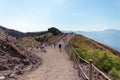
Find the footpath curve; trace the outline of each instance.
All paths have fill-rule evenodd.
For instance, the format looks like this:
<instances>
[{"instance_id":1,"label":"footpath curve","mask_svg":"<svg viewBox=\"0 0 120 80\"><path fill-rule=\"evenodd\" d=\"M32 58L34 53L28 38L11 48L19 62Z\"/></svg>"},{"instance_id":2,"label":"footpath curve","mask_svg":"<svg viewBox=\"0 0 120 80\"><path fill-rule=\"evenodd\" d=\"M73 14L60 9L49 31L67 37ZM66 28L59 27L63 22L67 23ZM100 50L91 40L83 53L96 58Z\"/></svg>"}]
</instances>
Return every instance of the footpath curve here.
<instances>
[{"instance_id":1,"label":"footpath curve","mask_svg":"<svg viewBox=\"0 0 120 80\"><path fill-rule=\"evenodd\" d=\"M58 43L55 48L54 48L53 44L52 46L47 46L46 48L47 52L46 53L44 52L39 51L41 50L37 50L33 51L33 53L38 55L42 60L42 64L34 71L29 73L29 74L24 75L21 80L79 80L78 73L78 71L77 70L73 68L73 63L74 62L70 61L68 54L66 52L65 47L74 35L70 34L67 34L66 36L61 39ZM59 43L63 44L62 45L62 52L59 51L58 46ZM64 43L63 39L66 38L66 40Z\"/></svg>"}]
</instances>

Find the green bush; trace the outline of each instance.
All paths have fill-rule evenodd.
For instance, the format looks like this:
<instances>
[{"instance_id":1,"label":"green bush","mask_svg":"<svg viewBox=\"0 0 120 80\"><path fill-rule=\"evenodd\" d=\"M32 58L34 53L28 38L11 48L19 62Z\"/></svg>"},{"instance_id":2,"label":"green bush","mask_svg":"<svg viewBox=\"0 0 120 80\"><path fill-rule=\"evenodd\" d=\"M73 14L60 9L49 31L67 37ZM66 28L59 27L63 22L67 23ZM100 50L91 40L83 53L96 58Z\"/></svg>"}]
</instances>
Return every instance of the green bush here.
<instances>
[{"instance_id":1,"label":"green bush","mask_svg":"<svg viewBox=\"0 0 120 80\"><path fill-rule=\"evenodd\" d=\"M112 76L117 77L115 78L120 78L120 71L119 71L114 68L112 68L110 72L109 70L109 74Z\"/></svg>"},{"instance_id":2,"label":"green bush","mask_svg":"<svg viewBox=\"0 0 120 80\"><path fill-rule=\"evenodd\" d=\"M109 52L102 51L95 49L97 50L89 50L87 51L83 49L77 48L76 47L76 51L80 54L79 55L86 60L93 59L93 64L97 66L97 67L103 71L107 72L108 73L112 76L116 78L120 78L120 57L114 55L109 53Z\"/></svg>"},{"instance_id":3,"label":"green bush","mask_svg":"<svg viewBox=\"0 0 120 80\"><path fill-rule=\"evenodd\" d=\"M73 54L72 50L69 50L69 57L71 61L73 58Z\"/></svg>"}]
</instances>

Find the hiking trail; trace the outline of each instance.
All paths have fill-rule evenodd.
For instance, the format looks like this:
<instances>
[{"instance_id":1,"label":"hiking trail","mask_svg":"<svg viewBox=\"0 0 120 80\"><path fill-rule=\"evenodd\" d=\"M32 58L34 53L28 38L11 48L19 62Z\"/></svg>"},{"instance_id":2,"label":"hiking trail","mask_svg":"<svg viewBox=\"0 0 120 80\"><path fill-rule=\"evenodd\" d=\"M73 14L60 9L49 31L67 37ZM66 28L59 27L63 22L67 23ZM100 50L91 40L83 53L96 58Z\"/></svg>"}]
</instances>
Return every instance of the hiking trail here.
<instances>
[{"instance_id":1,"label":"hiking trail","mask_svg":"<svg viewBox=\"0 0 120 80\"><path fill-rule=\"evenodd\" d=\"M73 63L74 62L70 61L69 56L66 51L65 48L65 47L69 41L74 35L70 34L66 35L65 37L62 37L67 39L65 43L62 38L57 44L55 48L54 47L53 45L49 46L46 47L47 52L41 52L40 50L36 50L32 52L37 55L42 59L42 63L35 71L31 72L30 73L23 76L21 80L79 80L78 73L78 71L77 70L73 68ZM62 45L62 52L59 51L58 44L61 43Z\"/></svg>"}]
</instances>

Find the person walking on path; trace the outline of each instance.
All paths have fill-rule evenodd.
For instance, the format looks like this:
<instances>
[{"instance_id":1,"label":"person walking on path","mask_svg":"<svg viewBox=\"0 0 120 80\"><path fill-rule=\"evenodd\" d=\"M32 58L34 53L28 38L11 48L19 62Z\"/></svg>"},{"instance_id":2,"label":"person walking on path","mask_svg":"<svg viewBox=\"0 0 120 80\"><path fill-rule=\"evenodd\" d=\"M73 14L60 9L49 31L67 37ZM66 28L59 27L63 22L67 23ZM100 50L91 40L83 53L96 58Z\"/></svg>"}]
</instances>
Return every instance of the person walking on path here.
<instances>
[{"instance_id":1,"label":"person walking on path","mask_svg":"<svg viewBox=\"0 0 120 80\"><path fill-rule=\"evenodd\" d=\"M36 49L38 50L39 49L39 45L36 45Z\"/></svg>"},{"instance_id":2,"label":"person walking on path","mask_svg":"<svg viewBox=\"0 0 120 80\"><path fill-rule=\"evenodd\" d=\"M47 45L43 44L42 45L43 52L48 52L46 50L46 46Z\"/></svg>"},{"instance_id":3,"label":"person walking on path","mask_svg":"<svg viewBox=\"0 0 120 80\"><path fill-rule=\"evenodd\" d=\"M56 47L56 43L54 43L54 49Z\"/></svg>"},{"instance_id":4,"label":"person walking on path","mask_svg":"<svg viewBox=\"0 0 120 80\"><path fill-rule=\"evenodd\" d=\"M62 52L61 47L62 49L62 44L60 42L58 46L59 47L59 51Z\"/></svg>"},{"instance_id":5,"label":"person walking on path","mask_svg":"<svg viewBox=\"0 0 120 80\"><path fill-rule=\"evenodd\" d=\"M43 48L41 43L40 45L40 49L42 52L42 48Z\"/></svg>"},{"instance_id":6,"label":"person walking on path","mask_svg":"<svg viewBox=\"0 0 120 80\"><path fill-rule=\"evenodd\" d=\"M40 50L43 52L47 52L45 48L46 47L45 44L40 44Z\"/></svg>"}]
</instances>

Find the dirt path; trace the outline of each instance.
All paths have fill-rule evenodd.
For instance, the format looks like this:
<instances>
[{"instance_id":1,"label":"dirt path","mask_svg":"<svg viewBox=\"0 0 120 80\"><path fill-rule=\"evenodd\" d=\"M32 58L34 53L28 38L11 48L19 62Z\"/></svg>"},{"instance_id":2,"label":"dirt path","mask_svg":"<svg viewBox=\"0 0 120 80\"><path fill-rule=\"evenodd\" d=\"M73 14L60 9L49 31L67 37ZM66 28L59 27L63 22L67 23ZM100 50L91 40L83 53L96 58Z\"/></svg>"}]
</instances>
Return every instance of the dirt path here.
<instances>
[{"instance_id":1,"label":"dirt path","mask_svg":"<svg viewBox=\"0 0 120 80\"><path fill-rule=\"evenodd\" d=\"M39 50L34 51L34 53L38 55L43 61L42 65L41 66L40 65L38 69L33 72L30 73L30 74L23 76L25 77L21 80L79 80L78 74L76 69L73 68L73 64L69 59L69 57L66 52L64 48L67 43L73 36L74 35L68 35L64 37L68 40L64 43L62 39L60 42L57 43L62 43L62 52L59 51L58 46L58 45L54 48L55 47L51 46L46 47L47 52L46 53L42 52Z\"/></svg>"}]
</instances>

